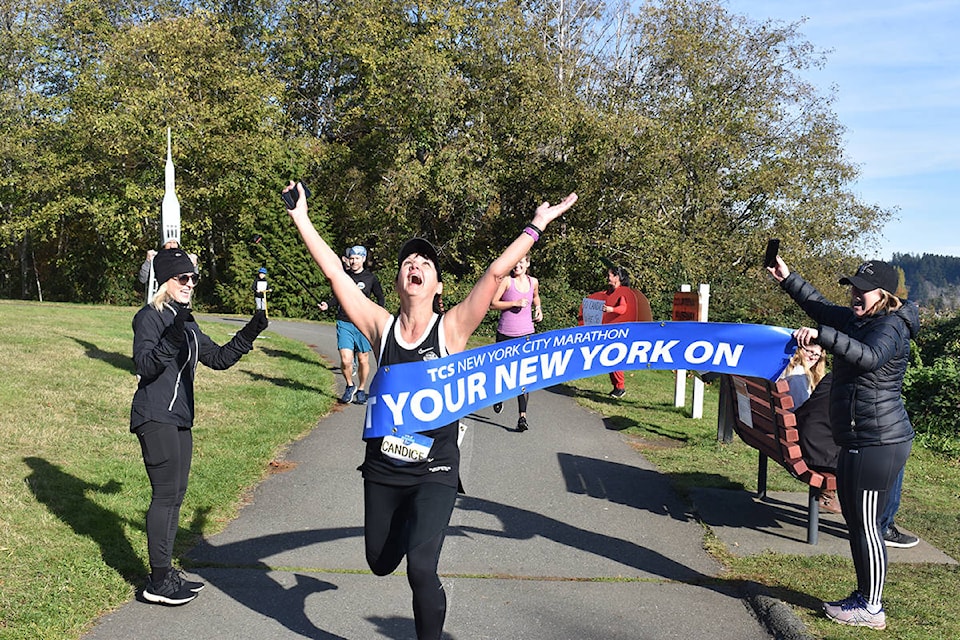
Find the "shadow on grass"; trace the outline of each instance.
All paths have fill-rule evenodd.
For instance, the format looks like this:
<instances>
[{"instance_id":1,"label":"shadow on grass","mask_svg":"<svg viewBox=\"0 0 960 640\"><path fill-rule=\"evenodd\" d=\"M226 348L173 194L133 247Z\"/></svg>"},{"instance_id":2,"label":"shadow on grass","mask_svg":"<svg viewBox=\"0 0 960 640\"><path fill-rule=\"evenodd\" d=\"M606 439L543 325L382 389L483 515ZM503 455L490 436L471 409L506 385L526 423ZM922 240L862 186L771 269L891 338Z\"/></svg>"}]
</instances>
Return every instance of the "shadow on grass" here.
<instances>
[{"instance_id":1,"label":"shadow on grass","mask_svg":"<svg viewBox=\"0 0 960 640\"><path fill-rule=\"evenodd\" d=\"M261 381L270 383L275 386L298 391L306 391L310 392L330 395L328 390L323 389L286 378L279 378L265 375L246 370L241 371L246 374L254 381Z\"/></svg>"},{"instance_id":2,"label":"shadow on grass","mask_svg":"<svg viewBox=\"0 0 960 640\"><path fill-rule=\"evenodd\" d=\"M318 363L317 361L289 351L281 349L277 349L266 347L260 347L259 350L267 356L275 358L282 358L301 363L311 365L327 366L328 369L331 368L327 363Z\"/></svg>"},{"instance_id":3,"label":"shadow on grass","mask_svg":"<svg viewBox=\"0 0 960 640\"><path fill-rule=\"evenodd\" d=\"M136 374L135 366L131 355L114 352L103 351L94 344L71 336L71 338L85 349L88 358L100 360L130 374Z\"/></svg>"},{"instance_id":4,"label":"shadow on grass","mask_svg":"<svg viewBox=\"0 0 960 640\"><path fill-rule=\"evenodd\" d=\"M124 532L124 520L115 513L103 508L87 497L87 492L119 493L123 485L113 480L101 485L89 483L64 471L58 466L38 457L27 457L22 460L32 471L25 479L28 487L38 500L63 522L70 526L77 535L87 537L98 544L104 562L132 584L141 579L148 572L141 559L133 549Z\"/></svg>"}]
</instances>

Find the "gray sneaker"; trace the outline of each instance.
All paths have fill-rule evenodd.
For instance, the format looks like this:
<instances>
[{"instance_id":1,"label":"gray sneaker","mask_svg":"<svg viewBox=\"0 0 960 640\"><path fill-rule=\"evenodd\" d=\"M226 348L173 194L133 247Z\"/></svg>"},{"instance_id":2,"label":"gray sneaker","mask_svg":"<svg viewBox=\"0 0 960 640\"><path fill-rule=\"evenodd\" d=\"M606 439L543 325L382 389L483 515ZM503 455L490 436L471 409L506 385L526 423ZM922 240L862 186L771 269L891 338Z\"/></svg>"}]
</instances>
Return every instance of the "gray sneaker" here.
<instances>
[{"instance_id":1,"label":"gray sneaker","mask_svg":"<svg viewBox=\"0 0 960 640\"><path fill-rule=\"evenodd\" d=\"M875 629L882 630L886 628L885 612L882 608L878 613L870 613L867 608L867 603L860 592L855 592L846 599L832 603L828 602L823 603L823 609L827 617L838 623L851 626L865 626Z\"/></svg>"}]
</instances>

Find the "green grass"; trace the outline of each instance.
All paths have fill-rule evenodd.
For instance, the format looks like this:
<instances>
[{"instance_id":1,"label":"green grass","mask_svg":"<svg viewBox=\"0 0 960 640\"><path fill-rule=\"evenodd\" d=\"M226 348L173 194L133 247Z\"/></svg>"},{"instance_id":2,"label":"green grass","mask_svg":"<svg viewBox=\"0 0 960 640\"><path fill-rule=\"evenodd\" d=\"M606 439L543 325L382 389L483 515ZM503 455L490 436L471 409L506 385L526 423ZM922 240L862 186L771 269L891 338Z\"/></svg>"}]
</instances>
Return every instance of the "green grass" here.
<instances>
[{"instance_id":1,"label":"green grass","mask_svg":"<svg viewBox=\"0 0 960 640\"><path fill-rule=\"evenodd\" d=\"M617 402L606 397L610 387L607 376L579 380L570 385L580 404L605 416L609 428L620 429L640 452L671 478L680 493L686 496L688 488L705 486L756 491L757 453L737 438L729 446L717 442L717 416L718 398L715 386L707 385L703 419L694 420L689 417L692 380L687 383L687 409L674 407L674 373L662 371L627 372L628 396ZM819 611L820 601L842 598L856 587L852 561L827 555L808 557L772 553L740 559L726 552L722 544L708 534L705 545L727 568L724 578L765 584L771 593L791 606L814 637L838 640L860 638L875 632L852 627L843 627L826 619ZM884 601L889 623L882 636L887 640L960 639L960 565L891 563L884 591ZM960 462L915 446L907 466L901 507L896 521L955 559L960 556ZM776 464L769 465L768 489L775 491L803 491L803 486Z\"/></svg>"},{"instance_id":2,"label":"green grass","mask_svg":"<svg viewBox=\"0 0 960 640\"><path fill-rule=\"evenodd\" d=\"M128 430L128 412L135 385L130 357L133 308L27 303L0 301L0 361L4 382L0 387L0 620L0 639L77 638L103 613L132 599L146 572L146 544L143 519L150 492L136 439ZM177 556L200 536L218 532L235 516L249 489L260 481L287 444L308 432L335 401L333 374L306 346L269 333L231 370L216 372L201 367L198 375L194 466L181 520ZM609 401L607 376L581 380L569 386L581 404L604 415L609 427L623 430L635 447L672 479L682 496L695 485L755 490L757 453L738 440L727 446L716 442L717 392L708 384L702 420L690 420L688 410L673 407L673 374L667 371L628 372L628 397L620 402ZM819 600L847 594L853 587L853 568L849 560L828 556L801 557L772 554L737 559L708 533L704 544L726 567L725 580L760 582L793 607L813 635L822 638L860 638L873 632L838 626L818 614ZM960 570L957 566L893 564L883 598L889 614L885 639L960 638ZM960 462L917 448L909 460L899 522L956 559L960 555ZM799 491L799 483L774 464L770 467L769 489ZM203 328L220 344L229 339L231 326L203 322Z\"/></svg>"},{"instance_id":3,"label":"green grass","mask_svg":"<svg viewBox=\"0 0 960 640\"><path fill-rule=\"evenodd\" d=\"M5 384L0 385L0 592L0 639L77 638L101 614L130 600L147 573L144 513L151 495L136 437L129 432L129 407L136 386L131 357L133 308L27 303L0 301L0 366ZM288 444L309 431L334 403L332 372L305 345L266 332L254 350L228 371L198 370L196 389L195 452L189 490L183 507L176 557L200 536L218 532L236 515L246 493L269 473L269 464ZM220 344L230 339L232 326L202 322L203 329Z\"/></svg>"}]
</instances>

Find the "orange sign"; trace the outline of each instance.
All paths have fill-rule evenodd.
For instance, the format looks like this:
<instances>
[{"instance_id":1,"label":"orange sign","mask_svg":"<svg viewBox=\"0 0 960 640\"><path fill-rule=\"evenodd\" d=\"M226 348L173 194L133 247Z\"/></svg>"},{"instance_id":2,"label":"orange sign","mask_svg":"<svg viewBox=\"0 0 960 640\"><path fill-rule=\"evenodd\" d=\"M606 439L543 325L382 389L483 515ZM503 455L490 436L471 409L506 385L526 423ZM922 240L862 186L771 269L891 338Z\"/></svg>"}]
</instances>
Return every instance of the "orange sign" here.
<instances>
[{"instance_id":1,"label":"orange sign","mask_svg":"<svg viewBox=\"0 0 960 640\"><path fill-rule=\"evenodd\" d=\"M674 296L672 311L672 321L699 321L699 294L694 292L676 292Z\"/></svg>"}]
</instances>

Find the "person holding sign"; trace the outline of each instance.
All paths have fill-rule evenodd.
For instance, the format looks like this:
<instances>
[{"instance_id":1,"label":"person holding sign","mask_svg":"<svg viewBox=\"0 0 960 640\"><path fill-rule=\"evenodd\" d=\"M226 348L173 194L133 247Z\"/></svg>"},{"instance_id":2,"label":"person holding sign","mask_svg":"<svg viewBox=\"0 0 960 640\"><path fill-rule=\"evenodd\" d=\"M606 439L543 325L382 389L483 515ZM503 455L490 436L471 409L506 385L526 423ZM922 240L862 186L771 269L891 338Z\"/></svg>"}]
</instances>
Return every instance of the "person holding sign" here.
<instances>
[{"instance_id":1,"label":"person holding sign","mask_svg":"<svg viewBox=\"0 0 960 640\"><path fill-rule=\"evenodd\" d=\"M267 269L261 266L255 279L253 287L255 299L255 307L257 311L262 310L266 312L267 308L266 295L270 291L267 278Z\"/></svg>"},{"instance_id":2,"label":"person holding sign","mask_svg":"<svg viewBox=\"0 0 960 640\"><path fill-rule=\"evenodd\" d=\"M850 596L838 601L822 603L825 615L839 624L885 629L886 618L881 599L888 563L880 517L896 489L896 481L909 456L915 435L900 394L910 354L910 342L920 328L918 305L897 297L898 275L894 266L878 260L862 263L854 275L839 279L841 285L850 285L850 306L834 305L796 273L792 272L778 255L767 270L816 325L797 329L793 334L801 349L819 345L833 356L833 378L829 397L830 421L833 437L840 449L836 473L840 506L848 527L851 552L858 586Z\"/></svg>"},{"instance_id":3,"label":"person holding sign","mask_svg":"<svg viewBox=\"0 0 960 640\"><path fill-rule=\"evenodd\" d=\"M440 640L446 612L446 597L438 575L439 556L459 486L459 423L455 420L445 426L400 437L391 435L367 439L364 461L360 468L364 481L364 532L367 563L376 575L392 574L406 555L408 580L412 590L417 640ZM367 297L342 268L340 259L320 235L309 218L306 194L300 184L291 182L283 192L298 191L295 208L287 210L312 256L332 286L333 292L353 323L374 346L381 369L400 363L439 359L465 350L467 341L486 315L502 280L529 251L549 224L575 204L577 196L574 192L555 205L544 202L536 210L532 220L486 270L463 301L444 312L439 304L443 286L438 253L431 243L420 237L405 242L398 255L398 272L394 285L400 301L396 317Z\"/></svg>"},{"instance_id":4,"label":"person holding sign","mask_svg":"<svg viewBox=\"0 0 960 640\"><path fill-rule=\"evenodd\" d=\"M653 320L649 303L645 296L640 292L630 288L629 275L625 268L604 260L608 268L607 272L608 286L606 290L594 293L584 299L580 311L579 324L584 325L605 324L625 322L643 322ZM618 399L625 397L625 376L623 371L617 370L608 374L613 387L609 395Z\"/></svg>"},{"instance_id":5,"label":"person holding sign","mask_svg":"<svg viewBox=\"0 0 960 640\"><path fill-rule=\"evenodd\" d=\"M528 274L530 263L529 256L525 255L512 270L510 275L501 282L491 306L492 309L500 311L500 315L496 335L496 343L534 334L534 323L543 319L538 280ZM529 393L522 393L517 397L519 413L517 432L523 432L529 429L526 417ZM503 407L503 402L498 402L493 405L495 413L499 414Z\"/></svg>"}]
</instances>

